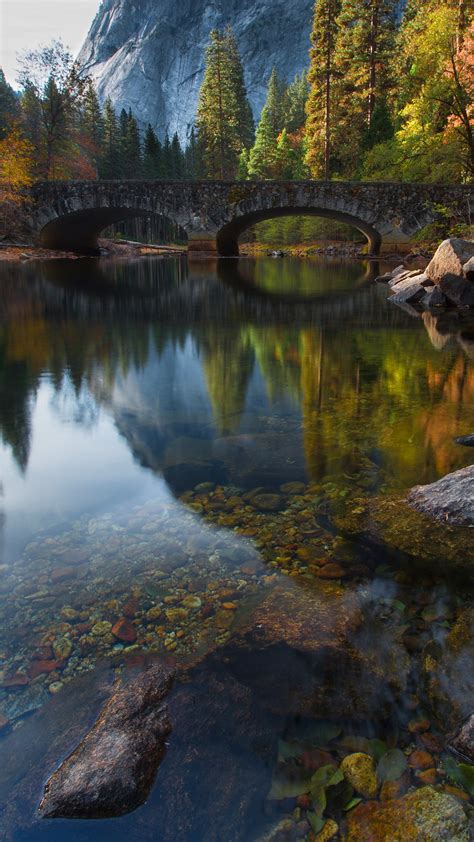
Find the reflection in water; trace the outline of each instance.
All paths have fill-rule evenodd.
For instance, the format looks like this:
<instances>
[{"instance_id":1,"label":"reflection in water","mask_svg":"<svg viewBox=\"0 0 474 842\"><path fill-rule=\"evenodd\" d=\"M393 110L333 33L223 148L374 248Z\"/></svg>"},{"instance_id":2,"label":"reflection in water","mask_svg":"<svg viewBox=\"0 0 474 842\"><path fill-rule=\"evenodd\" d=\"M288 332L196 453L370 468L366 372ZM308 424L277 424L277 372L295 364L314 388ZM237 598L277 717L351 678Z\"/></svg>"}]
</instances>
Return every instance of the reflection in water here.
<instances>
[{"instance_id":1,"label":"reflection in water","mask_svg":"<svg viewBox=\"0 0 474 842\"><path fill-rule=\"evenodd\" d=\"M209 839L249 839L280 815L266 799L278 754L277 737L301 746L312 773L324 761L337 764L352 744L369 751L374 736L387 748L430 749L439 761L443 729L468 712L472 687L461 687L460 672L469 673L470 595L456 591L449 572L421 572L421 550L414 546L405 569L387 533L361 540L340 513L357 518L360 506L381 505L393 495L469 463L469 451L454 444L454 438L474 430L474 370L471 324L436 315L415 320L386 301L386 291L367 282L374 269L355 264L263 260L221 261L188 266L187 261L151 259L120 263L84 260L2 267L0 315L0 430L5 519L0 586L0 714L23 727L4 739L5 750L16 757L38 738L37 716L44 716L55 747L46 769L43 750L0 780L0 795L9 800L8 825L11 840L86 839L91 827L36 826L31 811L38 793L25 773L30 761L41 781L66 751L65 721L75 707L66 687L106 657L137 653L174 658L191 669L188 680L210 721L221 723L215 742L195 731L196 768L186 770L188 744L172 741L161 783L137 819L110 823L99 838L156 839L201 839L210 820ZM219 808L205 800L199 780L215 773L214 792L223 784L222 756L235 757L235 776L229 771ZM334 736L314 743L307 735L320 717L338 720ZM174 701L177 724L190 703L184 684ZM276 772L302 763L287 746ZM245 742L252 717L260 729L251 746ZM183 802L190 805L177 831L176 821ZM407 725L428 716L430 728ZM24 781L11 799L12 779ZM429 671L418 653L430 651ZM252 781L252 799L244 793L247 778ZM422 784L415 771L405 784ZM247 805L237 816L230 804ZM452 551L461 555L453 532ZM127 633L116 633L119 618Z\"/></svg>"}]
</instances>

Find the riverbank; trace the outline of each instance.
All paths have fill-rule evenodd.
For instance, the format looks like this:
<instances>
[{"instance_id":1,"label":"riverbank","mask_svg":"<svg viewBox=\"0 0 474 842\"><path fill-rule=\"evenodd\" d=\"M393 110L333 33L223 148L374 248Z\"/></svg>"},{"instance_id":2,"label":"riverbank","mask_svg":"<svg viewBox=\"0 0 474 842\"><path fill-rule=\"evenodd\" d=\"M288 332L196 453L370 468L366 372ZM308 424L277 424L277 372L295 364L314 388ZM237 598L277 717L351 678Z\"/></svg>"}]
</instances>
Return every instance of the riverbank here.
<instances>
[{"instance_id":1,"label":"riverbank","mask_svg":"<svg viewBox=\"0 0 474 842\"><path fill-rule=\"evenodd\" d=\"M99 244L101 251L101 256L128 259L132 257L151 255L160 256L177 255L188 252L186 247L173 245L159 246L143 244L125 241L120 243L112 240L100 239ZM85 256L72 251L61 251L42 248L32 244L0 244L0 261L23 262L31 260L53 260L61 259L78 260Z\"/></svg>"}]
</instances>

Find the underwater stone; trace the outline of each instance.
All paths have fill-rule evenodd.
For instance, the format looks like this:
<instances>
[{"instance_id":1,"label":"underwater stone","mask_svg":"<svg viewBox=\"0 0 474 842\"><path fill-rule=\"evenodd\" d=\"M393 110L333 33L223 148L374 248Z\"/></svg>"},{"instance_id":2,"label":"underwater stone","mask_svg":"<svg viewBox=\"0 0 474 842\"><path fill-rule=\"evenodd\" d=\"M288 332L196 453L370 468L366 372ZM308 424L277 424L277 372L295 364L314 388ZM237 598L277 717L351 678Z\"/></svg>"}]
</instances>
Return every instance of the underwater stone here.
<instances>
[{"instance_id":1,"label":"underwater stone","mask_svg":"<svg viewBox=\"0 0 474 842\"><path fill-rule=\"evenodd\" d=\"M44 818L103 818L123 815L135 809L146 800L165 752L165 741L172 729L165 700L172 686L173 672L163 667L155 665L127 685L117 690L105 704L95 724L78 746L47 782L39 811Z\"/></svg>"}]
</instances>

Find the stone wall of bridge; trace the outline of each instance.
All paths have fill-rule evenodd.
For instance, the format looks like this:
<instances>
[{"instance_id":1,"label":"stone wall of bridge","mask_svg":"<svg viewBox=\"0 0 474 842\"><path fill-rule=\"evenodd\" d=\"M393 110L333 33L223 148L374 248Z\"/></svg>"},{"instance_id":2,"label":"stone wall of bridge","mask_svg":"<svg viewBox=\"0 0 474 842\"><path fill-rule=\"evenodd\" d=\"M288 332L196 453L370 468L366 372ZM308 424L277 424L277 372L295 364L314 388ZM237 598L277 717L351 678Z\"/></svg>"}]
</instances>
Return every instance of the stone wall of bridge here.
<instances>
[{"instance_id":1,"label":"stone wall of bridge","mask_svg":"<svg viewBox=\"0 0 474 842\"><path fill-rule=\"evenodd\" d=\"M126 218L155 214L168 218L183 229L188 237L190 251L228 256L238 255L238 238L243 231L258 222L284 215L305 214L321 216L345 222L361 231L367 239L370 252L377 253L383 243L408 242L412 236L439 217L440 207L446 208L460 222L470 224L474 215L474 187L465 185L440 185L430 184L291 181L287 182L246 182L69 181L38 183L31 188L27 225L32 237L45 246L91 253L97 250L97 238L106 227Z\"/></svg>"}]
</instances>

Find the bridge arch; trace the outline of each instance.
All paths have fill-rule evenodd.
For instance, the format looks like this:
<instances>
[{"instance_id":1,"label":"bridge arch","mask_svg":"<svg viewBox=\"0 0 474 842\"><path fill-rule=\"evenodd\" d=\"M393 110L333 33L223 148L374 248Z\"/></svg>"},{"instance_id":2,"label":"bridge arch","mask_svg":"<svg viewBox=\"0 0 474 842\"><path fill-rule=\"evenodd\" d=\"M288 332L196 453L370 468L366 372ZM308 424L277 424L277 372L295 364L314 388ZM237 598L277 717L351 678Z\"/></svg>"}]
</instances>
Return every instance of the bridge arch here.
<instances>
[{"instance_id":1,"label":"bridge arch","mask_svg":"<svg viewBox=\"0 0 474 842\"><path fill-rule=\"evenodd\" d=\"M382 241L381 235L376 228L358 217L348 213L326 208L301 206L286 206L284 207L273 207L251 211L236 217L226 224L217 232L216 239L217 252L221 257L239 256L239 250L238 239L243 232L260 222L280 217L303 216L313 216L327 218L345 223L361 232L367 240L369 253L375 255L379 253Z\"/></svg>"},{"instance_id":2,"label":"bridge arch","mask_svg":"<svg viewBox=\"0 0 474 842\"><path fill-rule=\"evenodd\" d=\"M36 214L36 224L39 231L39 241L41 246L54 250L75 251L83 254L94 255L100 254L98 240L102 231L119 222L137 218L155 216L169 221L180 227L186 234L186 228L182 220L165 204L145 196L135 195L123 195L119 192L114 201L101 202L99 197L81 197L75 196L41 207Z\"/></svg>"}]
</instances>

